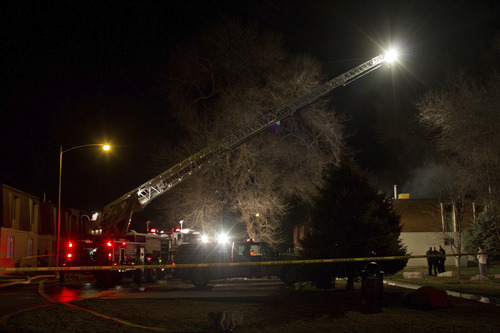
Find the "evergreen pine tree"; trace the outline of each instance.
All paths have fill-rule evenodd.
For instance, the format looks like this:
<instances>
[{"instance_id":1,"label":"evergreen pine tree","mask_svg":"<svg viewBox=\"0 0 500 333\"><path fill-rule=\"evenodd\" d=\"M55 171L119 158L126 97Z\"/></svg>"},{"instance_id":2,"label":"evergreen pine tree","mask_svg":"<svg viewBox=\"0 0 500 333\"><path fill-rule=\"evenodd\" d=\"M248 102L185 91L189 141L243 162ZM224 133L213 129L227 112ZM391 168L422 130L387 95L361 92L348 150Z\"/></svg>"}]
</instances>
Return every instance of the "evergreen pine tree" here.
<instances>
[{"instance_id":1,"label":"evergreen pine tree","mask_svg":"<svg viewBox=\"0 0 500 333\"><path fill-rule=\"evenodd\" d=\"M302 255L306 258L354 258L365 257L402 256L406 255L406 247L400 242L400 234L402 227L400 223L400 217L393 209L391 200L385 195L379 193L371 186L365 173L356 166L352 161L344 160L337 166L333 166L325 172L325 184L315 201L311 214L310 233L301 241L303 249ZM311 272L313 280L321 287L328 287L328 282L333 277L348 277L348 283L347 288L352 288L355 277L359 276L367 262L348 262L331 265L315 266ZM386 260L377 262L385 273L392 274L406 267L407 259L402 260Z\"/></svg>"},{"instance_id":2,"label":"evergreen pine tree","mask_svg":"<svg viewBox=\"0 0 500 333\"><path fill-rule=\"evenodd\" d=\"M494 217L486 212L482 212L473 221L469 227L463 232L464 246L466 251L471 252L476 252L481 245L486 251L500 251L500 245L499 230ZM498 256L492 256L488 259L498 258Z\"/></svg>"}]
</instances>

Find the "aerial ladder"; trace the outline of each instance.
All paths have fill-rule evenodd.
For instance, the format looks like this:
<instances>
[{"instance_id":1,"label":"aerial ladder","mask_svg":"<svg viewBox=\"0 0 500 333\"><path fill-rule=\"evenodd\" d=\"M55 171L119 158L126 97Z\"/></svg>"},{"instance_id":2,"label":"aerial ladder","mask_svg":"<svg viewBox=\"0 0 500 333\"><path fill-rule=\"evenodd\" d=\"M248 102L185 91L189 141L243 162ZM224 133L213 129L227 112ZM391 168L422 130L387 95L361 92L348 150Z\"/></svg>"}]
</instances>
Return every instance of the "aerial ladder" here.
<instances>
[{"instance_id":1,"label":"aerial ladder","mask_svg":"<svg viewBox=\"0 0 500 333\"><path fill-rule=\"evenodd\" d=\"M127 233L131 218L133 213L140 211L153 200L171 189L202 168L212 164L223 158L228 152L254 137L265 130L270 126L291 116L298 111L316 101L338 87L346 85L380 67L384 63L390 63L393 59L393 53L386 53L373 58L296 98L287 104L269 112L251 123L239 129L212 145L196 153L122 196L105 206L99 221L103 233L113 235L122 235Z\"/></svg>"}]
</instances>

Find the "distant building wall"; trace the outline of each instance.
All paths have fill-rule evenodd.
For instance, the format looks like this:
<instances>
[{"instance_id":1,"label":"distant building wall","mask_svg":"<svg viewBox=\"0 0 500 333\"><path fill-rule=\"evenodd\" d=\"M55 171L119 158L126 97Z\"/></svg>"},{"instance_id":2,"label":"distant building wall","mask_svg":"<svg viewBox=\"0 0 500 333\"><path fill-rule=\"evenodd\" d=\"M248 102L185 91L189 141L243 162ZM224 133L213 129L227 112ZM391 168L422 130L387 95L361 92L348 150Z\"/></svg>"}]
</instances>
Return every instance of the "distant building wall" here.
<instances>
[{"instance_id":1,"label":"distant building wall","mask_svg":"<svg viewBox=\"0 0 500 333\"><path fill-rule=\"evenodd\" d=\"M301 224L295 225L293 229L293 235L294 253L299 253L302 249L300 242L306 235L309 230L311 224L307 223L303 223Z\"/></svg>"},{"instance_id":2,"label":"distant building wall","mask_svg":"<svg viewBox=\"0 0 500 333\"><path fill-rule=\"evenodd\" d=\"M412 255L425 255L426 251L431 247L436 247L436 250L440 244L448 255L454 252L450 244L450 240L458 244L458 233L446 233L446 241L443 232L407 232L409 233L402 232L400 237L405 246L407 246L407 252ZM408 261L407 266L427 266L427 258L413 258ZM457 265L457 260L453 257L448 256L445 265ZM467 265L467 257L462 257L462 265Z\"/></svg>"},{"instance_id":3,"label":"distant building wall","mask_svg":"<svg viewBox=\"0 0 500 333\"><path fill-rule=\"evenodd\" d=\"M37 266L46 267L54 267L56 263L55 262L55 257L52 255L55 253L56 243L56 237L53 235L42 235L38 234L38 247L37 254L40 255Z\"/></svg>"},{"instance_id":4,"label":"distant building wall","mask_svg":"<svg viewBox=\"0 0 500 333\"><path fill-rule=\"evenodd\" d=\"M38 248L38 227L40 214L39 213L40 203L38 198L32 195L6 185L2 183L1 190L1 209L0 232L0 267L31 266L36 266L37 260L34 256L36 255Z\"/></svg>"},{"instance_id":5,"label":"distant building wall","mask_svg":"<svg viewBox=\"0 0 500 333\"><path fill-rule=\"evenodd\" d=\"M57 225L57 206L53 203L40 203L40 218L38 238L38 247L37 254L42 256L38 262L38 266L55 266L55 258L54 254L56 251Z\"/></svg>"},{"instance_id":6,"label":"distant building wall","mask_svg":"<svg viewBox=\"0 0 500 333\"><path fill-rule=\"evenodd\" d=\"M38 231L40 235L55 235L57 231L57 208L55 204L51 203L40 203L40 222L38 227Z\"/></svg>"},{"instance_id":7,"label":"distant building wall","mask_svg":"<svg viewBox=\"0 0 500 333\"><path fill-rule=\"evenodd\" d=\"M459 245L459 235L458 230L465 230L472 220L477 210L473 202L468 203L464 209L464 214L460 226L457 217L457 210L451 202L432 200L393 200L394 209L401 215L401 222L403 226L400 238L405 246L407 246L407 252L413 255L425 255L425 252L431 247L437 247L440 245L444 248L447 254L455 253L457 249L453 245ZM408 266L427 266L426 258L409 259ZM458 263L454 257L447 257L446 265L457 265ZM461 257L461 264L467 265L467 257Z\"/></svg>"}]
</instances>

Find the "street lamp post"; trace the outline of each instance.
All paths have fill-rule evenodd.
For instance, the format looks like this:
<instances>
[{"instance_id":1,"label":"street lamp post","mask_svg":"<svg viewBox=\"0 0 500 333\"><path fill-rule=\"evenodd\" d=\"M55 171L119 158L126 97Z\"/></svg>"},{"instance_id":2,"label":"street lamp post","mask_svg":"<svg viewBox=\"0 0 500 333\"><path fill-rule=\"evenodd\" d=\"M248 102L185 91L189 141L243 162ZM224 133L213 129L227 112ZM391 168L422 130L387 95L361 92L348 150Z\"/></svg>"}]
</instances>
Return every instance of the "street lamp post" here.
<instances>
[{"instance_id":1,"label":"street lamp post","mask_svg":"<svg viewBox=\"0 0 500 333\"><path fill-rule=\"evenodd\" d=\"M103 150L109 150L110 146L106 144L84 144L86 145L81 145L70 148L63 150L62 146L60 146L59 163L59 169L58 192L58 198L57 221L57 228L56 251L56 267L59 267L60 250L60 246L61 212L61 201L62 167L62 161L63 153L73 150L86 147L97 146L102 147ZM57 270L56 275L60 272Z\"/></svg>"}]
</instances>

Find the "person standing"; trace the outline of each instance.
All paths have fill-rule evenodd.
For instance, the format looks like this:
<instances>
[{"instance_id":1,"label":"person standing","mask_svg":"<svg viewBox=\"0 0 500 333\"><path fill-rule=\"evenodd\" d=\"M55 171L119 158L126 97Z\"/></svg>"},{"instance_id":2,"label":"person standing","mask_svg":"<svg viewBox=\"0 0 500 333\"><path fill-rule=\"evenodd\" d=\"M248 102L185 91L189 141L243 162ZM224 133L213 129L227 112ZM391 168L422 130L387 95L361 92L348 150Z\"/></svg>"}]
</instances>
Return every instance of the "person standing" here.
<instances>
[{"instance_id":1,"label":"person standing","mask_svg":"<svg viewBox=\"0 0 500 333\"><path fill-rule=\"evenodd\" d=\"M440 255L440 256L438 259L438 269L439 273L441 273L445 272L446 251L440 246L439 244L438 251Z\"/></svg>"},{"instance_id":2,"label":"person standing","mask_svg":"<svg viewBox=\"0 0 500 333\"><path fill-rule=\"evenodd\" d=\"M438 257L439 253L434 246L432 251L433 257L433 259L432 264L433 262L433 267L434 275L437 276L438 272Z\"/></svg>"},{"instance_id":3,"label":"person standing","mask_svg":"<svg viewBox=\"0 0 500 333\"><path fill-rule=\"evenodd\" d=\"M479 267L480 275L487 276L488 272L487 263L488 256L485 252L482 246L479 246L479 250L478 253L477 258L479 262Z\"/></svg>"},{"instance_id":4,"label":"person standing","mask_svg":"<svg viewBox=\"0 0 500 333\"><path fill-rule=\"evenodd\" d=\"M428 264L429 276L432 276L433 260L434 258L432 256L433 254L432 247L428 247L430 248L426 251L427 260Z\"/></svg>"}]
</instances>

